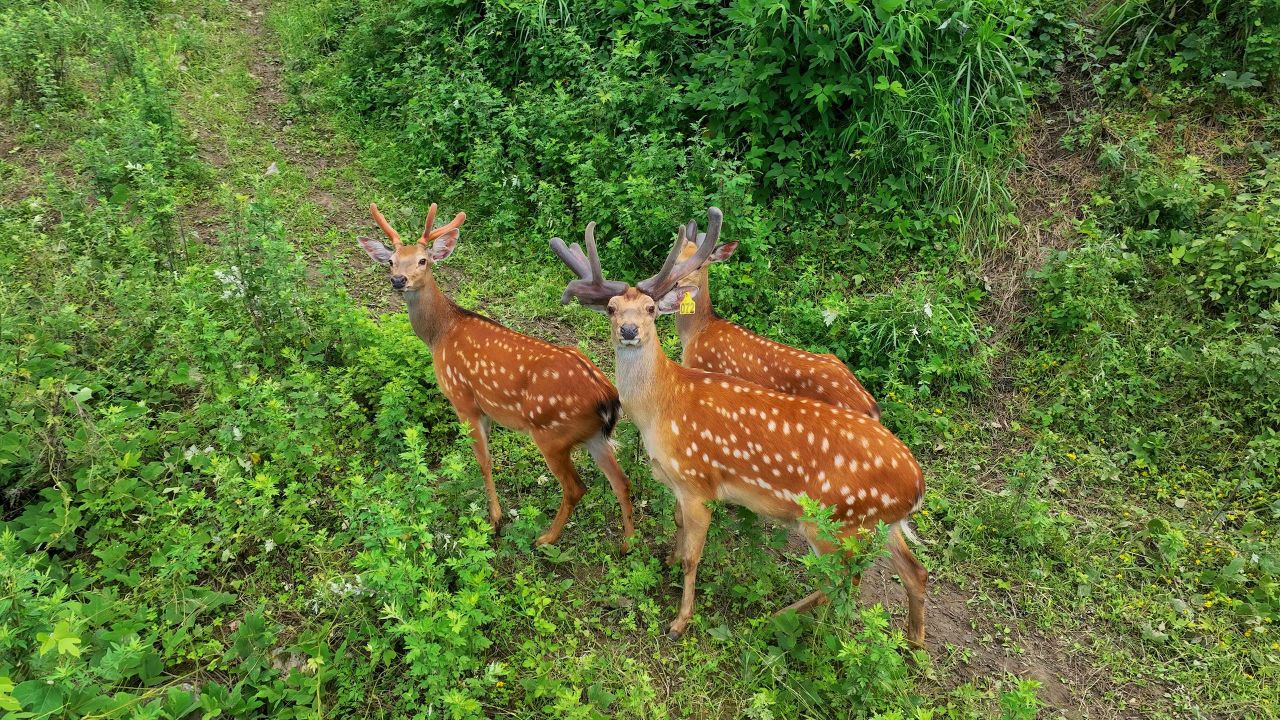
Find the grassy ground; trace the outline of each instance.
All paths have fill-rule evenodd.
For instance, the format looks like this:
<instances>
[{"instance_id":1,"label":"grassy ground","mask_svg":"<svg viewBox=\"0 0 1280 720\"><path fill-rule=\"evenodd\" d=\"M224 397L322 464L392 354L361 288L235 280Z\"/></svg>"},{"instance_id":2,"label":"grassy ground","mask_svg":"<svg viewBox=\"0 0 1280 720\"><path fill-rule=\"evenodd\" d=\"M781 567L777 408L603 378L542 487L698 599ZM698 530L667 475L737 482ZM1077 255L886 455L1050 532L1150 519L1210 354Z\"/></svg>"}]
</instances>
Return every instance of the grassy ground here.
<instances>
[{"instance_id":1,"label":"grassy ground","mask_svg":"<svg viewBox=\"0 0 1280 720\"><path fill-rule=\"evenodd\" d=\"M1240 599L1271 581L1256 573L1215 593L1181 570L1203 564L1226 572L1243 552L1274 558L1275 480L1252 484L1212 465L1245 456L1245 440L1205 441L1207 422L1187 409L1184 435L1164 433L1156 450L1117 448L1086 429L1107 411L1066 400L1115 375L1146 372L1162 336L1141 326L1212 327L1153 286L1140 293L1122 341L1141 348L1131 368L1093 367L1088 345L1044 338L1018 324L1042 305L1031 277L1057 250L1089 245L1099 234L1109 172L1096 161L1098 143L1070 140L1093 126L1106 146L1148 133L1148 114L1114 111L1098 122L1067 102L1033 116L1021 147L1027 165L1012 181L1020 217L986 253L917 280L927 290L961 281L988 284L978 314L991 374L989 391L886 401L888 426L910 428L929 482L919 555L931 571L928 654L905 663L902 591L881 559L861 584L861 613L835 607L790 625L771 614L814 586L797 544L767 524L718 508L700 575L699 611L689 637L671 644L660 633L678 601L678 577L659 563L672 532L670 496L649 477L634 426L619 428L620 455L637 503L638 548L618 555L619 514L598 471L586 470L589 492L557 548L530 549L559 497L530 441L501 431L493 444L499 492L513 519L491 547L482 524L484 498L470 452L429 379L429 364L378 268L371 268L353 238L373 230L363 208L374 199L403 227L415 225L428 199L398 194L383 153L360 144L375 134L341 111L312 106L293 94L279 35L291 32L292 7L185 0L160 6L148 23L125 24L165 87L200 167L173 180L173 238L188 259L175 291L148 280L133 292L154 293L158 307L135 306L104 288L32 276L43 263L74 268L76 276L129 265L115 258L83 266L73 256L97 231L76 234L65 195L94 198L93 167L74 146L114 87L85 68L85 99L62 110L14 114L0 126L0 194L15 244L43 242L51 254L15 250L5 268L27 284L6 289L6 309L39 308L45 318L8 333L16 361L39 354L29 336L61 332L59 313L90 318L69 335L77 373L25 395L22 375L12 375L14 408L47 390L54 406L83 386L106 401L40 417L103 437L101 458L67 443L44 486L19 486L6 508L2 560L17 568L5 580L21 603L0 607L0 676L83 687L130 700L94 708L65 691L56 702L27 688L12 695L39 716L184 716L184 699L240 689L260 704L216 700L228 715L367 716L782 717L1037 717L1124 717L1276 717L1278 638L1267 612L1247 614ZM525 332L580 346L611 373L604 323L595 315L557 303L564 278L552 262L522 256L529 239L464 234L440 280L457 301ZM238 256L268 267L266 294L293 293L310 345L228 359L222 371L196 344L229 344L253 330L276 306L249 309L242 324L188 330L182 320L220 313L214 275ZM1228 181L1244 147L1275 129L1251 110L1244 122L1177 139L1178 120L1157 121L1151 152L1163 163L1195 150ZM165 312L180 329L153 325L155 368L123 380L84 380L144 354L123 350L113 335L130 334L144 313ZM140 510L94 492L106 474L114 484L136 476L163 496ZM129 643L156 647L162 671L126 670ZM138 200L102 226L144 228L148 211ZM155 407L155 423L129 426L129 402L134 397ZM38 635L74 637L81 653L50 646L31 653ZM208 379L166 382L189 354ZM277 254L255 254L263 237L283 241ZM786 335L784 313L759 322ZM172 620L190 602L200 623ZM63 523L57 532L41 530L45 513ZM91 199L83 217L105 212Z\"/></svg>"}]
</instances>

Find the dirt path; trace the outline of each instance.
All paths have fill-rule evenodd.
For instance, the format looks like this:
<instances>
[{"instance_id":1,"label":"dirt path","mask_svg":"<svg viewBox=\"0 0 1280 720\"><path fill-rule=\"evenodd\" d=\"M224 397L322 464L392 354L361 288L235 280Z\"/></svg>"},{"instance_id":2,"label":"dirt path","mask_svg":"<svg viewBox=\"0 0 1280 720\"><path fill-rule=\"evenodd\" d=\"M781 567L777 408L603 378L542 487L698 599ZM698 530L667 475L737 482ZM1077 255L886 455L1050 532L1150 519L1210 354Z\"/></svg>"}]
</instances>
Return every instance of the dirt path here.
<instances>
[{"instance_id":1,"label":"dirt path","mask_svg":"<svg viewBox=\"0 0 1280 720\"><path fill-rule=\"evenodd\" d=\"M378 183L363 169L352 143L329 127L322 116L309 114L292 103L288 94L278 39L267 23L267 2L252 0L234 8L224 19L220 38L227 68L206 83L196 83L186 91L188 121L197 131L201 158L213 169L214 185L185 204L180 220L193 240L211 244L228 226L225 191L216 187L224 183L239 190L268 182L288 231L302 250L338 260L346 288L362 305L380 311L394 308L399 300L385 290L380 273L372 272L367 258L354 241L355 236L370 232L368 215L363 209L377 194Z\"/></svg>"}]
</instances>

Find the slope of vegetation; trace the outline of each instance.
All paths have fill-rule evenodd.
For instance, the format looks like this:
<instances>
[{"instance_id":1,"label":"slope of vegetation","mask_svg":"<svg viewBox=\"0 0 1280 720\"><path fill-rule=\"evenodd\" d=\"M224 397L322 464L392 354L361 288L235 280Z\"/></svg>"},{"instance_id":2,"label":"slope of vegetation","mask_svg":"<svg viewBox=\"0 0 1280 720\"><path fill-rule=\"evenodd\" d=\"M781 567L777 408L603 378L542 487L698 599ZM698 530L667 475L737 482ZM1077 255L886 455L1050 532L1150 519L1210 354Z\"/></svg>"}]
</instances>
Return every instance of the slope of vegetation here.
<instances>
[{"instance_id":1,"label":"slope of vegetation","mask_svg":"<svg viewBox=\"0 0 1280 720\"><path fill-rule=\"evenodd\" d=\"M1280 333L1280 5L1274 1L1050 3L877 0L868 4L780 0L504 3L173 0L0 1L0 684L0 717L719 717L790 718L1275 717L1280 713ZM638 547L619 556L617 510L598 473L558 547L531 549L558 497L534 446L511 432L495 435L496 480L511 520L495 543L466 436L431 380L431 357L353 241L367 201L377 199L398 226L415 226L431 201L470 217L442 279L458 301L525 331L580 345L606 369L613 363L600 318L557 303L566 277L544 245L597 219L611 273L631 278L651 273L676 223L717 203L740 253L712 271L719 312L774 338L842 357L883 403L886 422L920 457L930 488L916 523L932 574L929 653L909 653L901 636L902 594L879 566L851 593L847 573L876 561L877 548L847 562L803 557L782 531L743 513L716 509L691 634L675 644L661 638L678 598L678 576L660 563L673 530L670 494L650 479L633 426L617 432L637 507ZM771 614L815 586L836 590L834 604L809 617Z\"/></svg>"}]
</instances>

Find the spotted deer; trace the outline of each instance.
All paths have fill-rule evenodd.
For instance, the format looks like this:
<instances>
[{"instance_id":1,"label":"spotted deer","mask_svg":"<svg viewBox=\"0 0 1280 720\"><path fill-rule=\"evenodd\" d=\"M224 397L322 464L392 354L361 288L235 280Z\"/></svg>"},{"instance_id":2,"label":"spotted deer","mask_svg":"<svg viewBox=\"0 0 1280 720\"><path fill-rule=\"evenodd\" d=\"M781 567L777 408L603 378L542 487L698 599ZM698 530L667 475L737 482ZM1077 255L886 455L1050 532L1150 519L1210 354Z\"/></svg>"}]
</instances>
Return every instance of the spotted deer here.
<instances>
[{"instance_id":1,"label":"spotted deer","mask_svg":"<svg viewBox=\"0 0 1280 720\"><path fill-rule=\"evenodd\" d=\"M567 285L563 301L576 297L586 307L604 308L609 317L617 365L617 383L623 408L638 426L656 479L672 491L677 502L677 534L668 564L682 563L684 578L682 601L668 634L677 638L686 631L693 612L696 575L712 514L705 503L715 500L736 504L797 526L816 553L832 552L836 547L818 536L814 523L803 520L798 498L804 494L831 508L845 535L884 521L889 526L888 547L909 599L909 641L924 646L924 593L929 575L904 541L904 524L922 503L924 484L920 467L903 443L871 417L808 398L778 392L732 376L682 366L665 357L657 336L655 316L675 312L685 293L698 293L699 287L677 284L711 256L721 225L721 212L711 207L708 230L693 255L664 269L636 287L604 279L595 246L593 222L585 232L587 254L555 237L550 247L579 277ZM825 600L820 590L792 604L788 609L805 610Z\"/></svg>"},{"instance_id":2,"label":"spotted deer","mask_svg":"<svg viewBox=\"0 0 1280 720\"><path fill-rule=\"evenodd\" d=\"M712 307L708 277L710 264L728 259L739 245L736 241L717 245L703 262L677 280L678 285L697 289L674 318L682 348L682 363L687 367L732 375L777 391L820 401L879 420L881 413L877 402L856 377L835 355L812 353L767 339L718 316ZM663 268L667 272L677 262L687 262L695 253L701 238L695 221L691 220L680 232ZM655 279L664 276L661 270Z\"/></svg>"},{"instance_id":3,"label":"spotted deer","mask_svg":"<svg viewBox=\"0 0 1280 720\"><path fill-rule=\"evenodd\" d=\"M609 439L619 415L619 394L603 373L576 348L558 346L512 331L495 321L459 307L439 289L433 275L433 266L453 253L466 215L460 212L449 224L433 229L437 205L431 204L423 233L417 242L405 244L374 204L369 205L373 219L393 244L391 250L377 240L360 236L359 242L373 260L388 266L392 288L403 291L413 331L430 347L437 384L468 427L488 495L490 520L497 532L503 519L494 481L488 443L491 422L531 435L562 488L561 504L549 529L537 539L537 545L555 543L569 517L586 490L571 459L572 450L583 443L608 480L622 510L624 551L633 532L628 480L618 464Z\"/></svg>"}]
</instances>

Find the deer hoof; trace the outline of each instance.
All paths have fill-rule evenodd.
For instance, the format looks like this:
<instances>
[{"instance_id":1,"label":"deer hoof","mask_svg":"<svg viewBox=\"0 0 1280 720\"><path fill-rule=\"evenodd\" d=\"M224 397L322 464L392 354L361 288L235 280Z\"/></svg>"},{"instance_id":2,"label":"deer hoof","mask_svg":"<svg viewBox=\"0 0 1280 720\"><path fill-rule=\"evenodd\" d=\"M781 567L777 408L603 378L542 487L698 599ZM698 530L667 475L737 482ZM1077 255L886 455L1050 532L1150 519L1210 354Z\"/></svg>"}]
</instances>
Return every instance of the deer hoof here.
<instances>
[{"instance_id":1,"label":"deer hoof","mask_svg":"<svg viewBox=\"0 0 1280 720\"><path fill-rule=\"evenodd\" d=\"M680 625L678 621L671 625L665 637L670 641L675 641L680 639L685 633L687 629L687 625Z\"/></svg>"}]
</instances>

